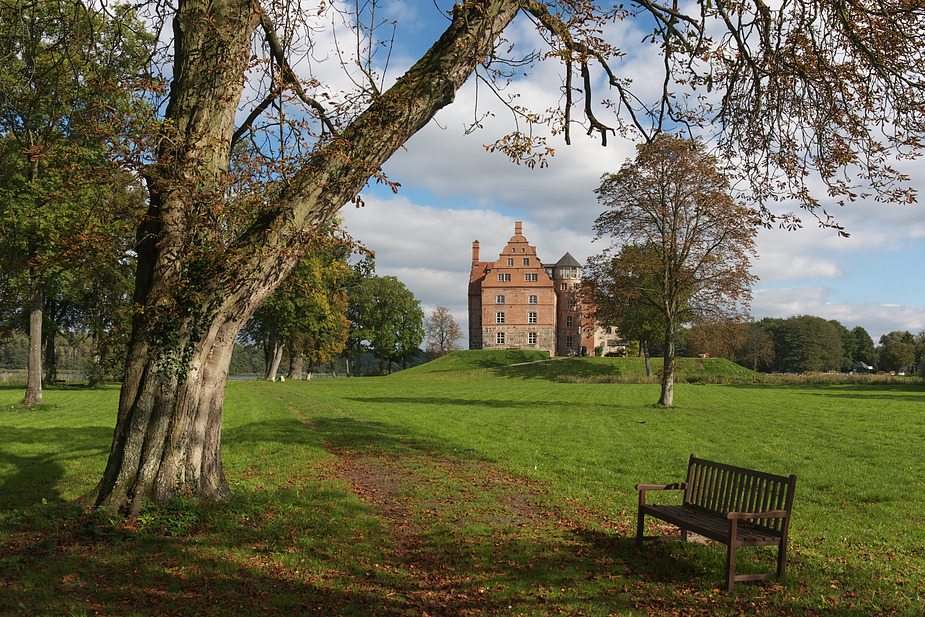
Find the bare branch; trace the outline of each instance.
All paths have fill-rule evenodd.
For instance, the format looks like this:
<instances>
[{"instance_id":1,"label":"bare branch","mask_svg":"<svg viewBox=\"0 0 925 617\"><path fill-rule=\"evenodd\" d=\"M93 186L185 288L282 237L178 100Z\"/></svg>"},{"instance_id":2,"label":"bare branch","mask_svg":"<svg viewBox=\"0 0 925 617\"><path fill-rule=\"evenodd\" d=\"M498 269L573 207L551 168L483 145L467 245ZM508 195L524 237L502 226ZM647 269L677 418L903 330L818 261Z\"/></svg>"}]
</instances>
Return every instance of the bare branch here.
<instances>
[{"instance_id":1,"label":"bare branch","mask_svg":"<svg viewBox=\"0 0 925 617\"><path fill-rule=\"evenodd\" d=\"M299 79L291 67L277 35L274 24L268 15L260 8L261 14L260 21L271 56L280 68L282 84L291 87L302 102L316 112L324 126L331 134L337 134L337 130L333 123L327 115L325 108L317 101L307 95ZM232 148L241 136L253 126L253 122L262 114L283 91L283 87L275 86L263 101L251 111L245 121L234 133L232 140Z\"/></svg>"}]
</instances>

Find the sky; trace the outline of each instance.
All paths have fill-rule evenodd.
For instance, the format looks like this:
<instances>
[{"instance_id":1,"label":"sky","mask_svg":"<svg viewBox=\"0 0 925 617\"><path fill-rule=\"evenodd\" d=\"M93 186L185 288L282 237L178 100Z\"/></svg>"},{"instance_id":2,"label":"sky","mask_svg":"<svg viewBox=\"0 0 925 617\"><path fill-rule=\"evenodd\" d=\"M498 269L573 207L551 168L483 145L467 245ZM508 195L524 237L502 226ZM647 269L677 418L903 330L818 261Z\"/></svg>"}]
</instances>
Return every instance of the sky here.
<instances>
[{"instance_id":1,"label":"sky","mask_svg":"<svg viewBox=\"0 0 925 617\"><path fill-rule=\"evenodd\" d=\"M390 159L384 170L389 179L402 185L397 194L379 184L368 187L362 194L363 207L345 206L342 213L347 232L375 253L377 275L395 275L413 292L427 315L438 306L447 307L467 332L467 288L473 240L480 241L482 261L495 260L513 233L515 221L523 222L523 234L545 262L555 262L568 251L581 263L606 248L603 240L594 242L593 222L603 209L594 192L603 173L615 171L636 152L632 141L611 137L606 146L575 129L570 146L559 136L550 136L548 143L556 152L545 169L514 165L503 154L487 152L486 146L513 129L513 117L484 86L471 78L455 100ZM919 283L925 258L925 217L920 204L898 206L872 202L857 202L841 208L828 203L829 210L850 235L847 239L819 226L805 214L803 230L760 230L752 271L759 279L753 290L752 318L810 315L837 320L849 329L861 325L876 342L882 334L903 329L916 334L925 329L925 286ZM439 34L446 25L431 3L396 1L392 8L399 20L386 78L395 79ZM519 103L541 110L560 104L561 68L553 61L533 67L528 78L516 82ZM628 55L618 68L646 90L658 69L638 44L644 33L632 23L626 24L608 35L621 41ZM531 26L522 20L506 32L512 40L540 47ZM925 161L915 161L901 167L920 189L925 189ZM482 128L467 135L466 127L479 117Z\"/></svg>"}]
</instances>

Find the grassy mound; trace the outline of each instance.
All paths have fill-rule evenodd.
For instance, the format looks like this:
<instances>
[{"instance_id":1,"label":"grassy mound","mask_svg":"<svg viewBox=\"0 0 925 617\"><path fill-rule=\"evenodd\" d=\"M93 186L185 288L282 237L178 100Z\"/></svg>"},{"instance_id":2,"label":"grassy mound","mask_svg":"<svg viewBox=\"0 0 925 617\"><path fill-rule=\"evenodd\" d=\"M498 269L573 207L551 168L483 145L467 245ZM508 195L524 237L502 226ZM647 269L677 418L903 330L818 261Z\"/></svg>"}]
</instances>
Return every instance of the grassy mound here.
<instances>
[{"instance_id":1,"label":"grassy mound","mask_svg":"<svg viewBox=\"0 0 925 617\"><path fill-rule=\"evenodd\" d=\"M575 382L588 381L592 382L638 380L647 378L644 358L555 357L551 359L546 352L518 350L466 350L453 352L441 358L396 374L410 376L423 374L474 371L490 369L498 376L519 379L546 379ZM680 358L677 362L677 379L687 381L709 381L733 378L749 378L758 374L728 360L716 358ZM662 358L652 358L652 368L655 373L662 368Z\"/></svg>"},{"instance_id":2,"label":"grassy mound","mask_svg":"<svg viewBox=\"0 0 925 617\"><path fill-rule=\"evenodd\" d=\"M463 371L503 367L521 363L538 362L550 359L549 353L539 351L516 350L464 350L452 352L442 357L402 372L408 374L420 374L434 372Z\"/></svg>"}]
</instances>

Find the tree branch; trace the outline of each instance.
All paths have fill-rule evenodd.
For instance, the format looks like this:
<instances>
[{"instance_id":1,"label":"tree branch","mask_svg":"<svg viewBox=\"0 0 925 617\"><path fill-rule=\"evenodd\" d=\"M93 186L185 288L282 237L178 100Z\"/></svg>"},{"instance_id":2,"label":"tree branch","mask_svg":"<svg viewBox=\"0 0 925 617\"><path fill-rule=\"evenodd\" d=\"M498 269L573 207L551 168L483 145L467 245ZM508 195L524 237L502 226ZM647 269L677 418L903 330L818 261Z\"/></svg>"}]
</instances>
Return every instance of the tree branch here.
<instances>
[{"instance_id":1,"label":"tree branch","mask_svg":"<svg viewBox=\"0 0 925 617\"><path fill-rule=\"evenodd\" d=\"M260 11L260 23L273 60L278 64L281 70L281 82L293 89L297 97L307 106L316 112L323 125L331 134L336 135L338 131L328 116L324 107L317 101L307 95L300 81L291 67L278 37L273 23L262 7L258 7ZM252 127L254 121L269 107L272 102L284 89L280 86L276 86L258 106L250 113L245 121L234 133L232 140L232 147L244 133Z\"/></svg>"}]
</instances>

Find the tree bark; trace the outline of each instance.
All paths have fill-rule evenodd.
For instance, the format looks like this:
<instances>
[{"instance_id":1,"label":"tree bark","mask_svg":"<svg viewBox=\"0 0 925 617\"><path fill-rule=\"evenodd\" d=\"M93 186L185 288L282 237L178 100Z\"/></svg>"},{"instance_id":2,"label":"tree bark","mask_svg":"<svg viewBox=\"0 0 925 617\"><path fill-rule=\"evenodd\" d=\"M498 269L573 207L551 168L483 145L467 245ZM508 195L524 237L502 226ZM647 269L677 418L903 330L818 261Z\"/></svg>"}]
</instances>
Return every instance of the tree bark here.
<instances>
[{"instance_id":1,"label":"tree bark","mask_svg":"<svg viewBox=\"0 0 925 617\"><path fill-rule=\"evenodd\" d=\"M669 328L666 332L666 337L663 368L661 376L661 395L658 404L667 407L673 406L674 383L674 378L676 359L676 355L675 332L673 328Z\"/></svg>"},{"instance_id":2,"label":"tree bark","mask_svg":"<svg viewBox=\"0 0 925 617\"><path fill-rule=\"evenodd\" d=\"M265 379L271 381L275 381L283 355L284 350L284 346L277 341L273 341L266 372Z\"/></svg>"},{"instance_id":3,"label":"tree bark","mask_svg":"<svg viewBox=\"0 0 925 617\"><path fill-rule=\"evenodd\" d=\"M304 355L300 352L294 351L290 353L290 359L289 370L287 375L287 379L296 380L303 380Z\"/></svg>"},{"instance_id":4,"label":"tree bark","mask_svg":"<svg viewBox=\"0 0 925 617\"><path fill-rule=\"evenodd\" d=\"M218 208L224 191L223 174L228 170L233 123L250 59L252 34L260 19L251 0L180 0L174 22L175 39L174 78L166 113L168 134L161 142L157 163L146 174L150 198L149 211L139 229L133 329L110 458L98 491L97 504L137 514L145 502L167 502L181 491L205 499L222 499L230 493L221 466L220 440L222 403L234 341L244 322L289 272L299 256L305 230L329 218L354 197L397 149L449 102L520 8L513 0L490 0L457 5L451 25L437 43L391 89L376 97L367 109L326 146L317 152L281 192L275 202L219 256L212 259L194 244L211 208Z\"/></svg>"},{"instance_id":5,"label":"tree bark","mask_svg":"<svg viewBox=\"0 0 925 617\"><path fill-rule=\"evenodd\" d=\"M41 284L37 284L30 303L29 316L29 351L27 363L27 383L26 392L22 404L28 406L43 404L42 381L42 338L44 291Z\"/></svg>"}]
</instances>

